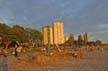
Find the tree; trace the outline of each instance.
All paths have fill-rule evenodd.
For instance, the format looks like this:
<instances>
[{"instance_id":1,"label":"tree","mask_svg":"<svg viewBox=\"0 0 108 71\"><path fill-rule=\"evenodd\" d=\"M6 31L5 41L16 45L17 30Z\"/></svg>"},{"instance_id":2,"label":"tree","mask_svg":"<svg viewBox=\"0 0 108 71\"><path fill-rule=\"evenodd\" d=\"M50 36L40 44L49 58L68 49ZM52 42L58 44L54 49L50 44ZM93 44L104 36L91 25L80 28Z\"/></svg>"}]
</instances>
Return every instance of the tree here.
<instances>
[{"instance_id":1,"label":"tree","mask_svg":"<svg viewBox=\"0 0 108 71\"><path fill-rule=\"evenodd\" d=\"M78 41L76 40L74 40L73 43L74 46L78 46Z\"/></svg>"},{"instance_id":2,"label":"tree","mask_svg":"<svg viewBox=\"0 0 108 71\"><path fill-rule=\"evenodd\" d=\"M74 34L70 34L69 39L65 42L70 46L72 46L74 41Z\"/></svg>"},{"instance_id":3,"label":"tree","mask_svg":"<svg viewBox=\"0 0 108 71\"><path fill-rule=\"evenodd\" d=\"M96 43L98 45L102 45L102 44L101 40L96 40L95 44Z\"/></svg>"},{"instance_id":4,"label":"tree","mask_svg":"<svg viewBox=\"0 0 108 71\"><path fill-rule=\"evenodd\" d=\"M16 25L12 27L5 25L7 24L1 23L0 24L0 35L3 39L4 40L9 40L9 41L14 39L20 42L27 42L25 41L29 40L29 38L28 34L32 34L31 35L30 39L31 38L34 40L42 40L42 33L40 31L33 29L29 28L30 31L28 33L28 29L25 29L24 27L17 25Z\"/></svg>"}]
</instances>

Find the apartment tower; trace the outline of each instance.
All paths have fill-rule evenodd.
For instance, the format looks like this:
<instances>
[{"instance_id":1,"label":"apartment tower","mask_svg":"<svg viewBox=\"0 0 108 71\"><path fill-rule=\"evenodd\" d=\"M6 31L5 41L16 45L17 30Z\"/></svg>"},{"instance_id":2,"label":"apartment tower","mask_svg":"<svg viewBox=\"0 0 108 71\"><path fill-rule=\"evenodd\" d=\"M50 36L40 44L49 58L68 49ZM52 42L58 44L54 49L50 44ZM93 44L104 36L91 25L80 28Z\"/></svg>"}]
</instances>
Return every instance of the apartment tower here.
<instances>
[{"instance_id":1,"label":"apartment tower","mask_svg":"<svg viewBox=\"0 0 108 71\"><path fill-rule=\"evenodd\" d=\"M54 41L53 39L54 43L55 44L63 44L65 42L64 29L64 23L62 22L53 22L53 26L52 24L53 30L53 35Z\"/></svg>"},{"instance_id":2,"label":"apartment tower","mask_svg":"<svg viewBox=\"0 0 108 71\"><path fill-rule=\"evenodd\" d=\"M51 44L52 46L53 42L53 30L51 26L45 26L42 28L43 36L43 43L44 45Z\"/></svg>"},{"instance_id":3,"label":"apartment tower","mask_svg":"<svg viewBox=\"0 0 108 71\"><path fill-rule=\"evenodd\" d=\"M84 40L84 36L83 35L79 35L78 37L78 41L83 41Z\"/></svg>"},{"instance_id":4,"label":"apartment tower","mask_svg":"<svg viewBox=\"0 0 108 71\"><path fill-rule=\"evenodd\" d=\"M84 41L86 42L90 42L91 41L91 37L89 33L85 33L84 36Z\"/></svg>"}]
</instances>

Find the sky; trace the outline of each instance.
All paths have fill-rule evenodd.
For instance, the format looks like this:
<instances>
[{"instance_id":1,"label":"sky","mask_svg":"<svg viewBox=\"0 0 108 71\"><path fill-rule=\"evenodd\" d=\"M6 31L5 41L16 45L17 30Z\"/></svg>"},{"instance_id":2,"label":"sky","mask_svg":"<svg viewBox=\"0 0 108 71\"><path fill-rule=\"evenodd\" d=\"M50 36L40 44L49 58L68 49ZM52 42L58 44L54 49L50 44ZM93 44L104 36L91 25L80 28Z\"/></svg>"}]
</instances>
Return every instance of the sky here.
<instances>
[{"instance_id":1,"label":"sky","mask_svg":"<svg viewBox=\"0 0 108 71\"><path fill-rule=\"evenodd\" d=\"M28 27L42 31L41 30L42 26L50 25L55 21L60 21L64 23L65 27L65 35L67 35L67 36L72 33L74 33L76 36L80 34L84 34L85 32L89 32L91 34L92 40L94 40L98 39L104 42L104 43L108 43L108 8L108 0L0 0L0 22L6 23L6 24L10 26L17 25L15 24L25 27L29 28Z\"/></svg>"}]
</instances>

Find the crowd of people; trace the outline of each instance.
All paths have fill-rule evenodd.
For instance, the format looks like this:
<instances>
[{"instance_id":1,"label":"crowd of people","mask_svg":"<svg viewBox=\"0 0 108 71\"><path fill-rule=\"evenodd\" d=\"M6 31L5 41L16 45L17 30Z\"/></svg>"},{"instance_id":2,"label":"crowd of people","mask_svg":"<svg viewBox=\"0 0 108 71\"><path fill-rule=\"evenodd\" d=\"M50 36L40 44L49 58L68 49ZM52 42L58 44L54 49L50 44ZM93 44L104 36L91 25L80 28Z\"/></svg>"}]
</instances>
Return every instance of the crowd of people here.
<instances>
[{"instance_id":1,"label":"crowd of people","mask_svg":"<svg viewBox=\"0 0 108 71\"><path fill-rule=\"evenodd\" d=\"M6 45L0 48L0 58L2 56L7 57L9 55L14 55L15 57L19 57L21 55L22 49L23 51L24 52L27 50L31 50L33 46L33 43L31 41L27 43L27 44L22 45L21 43L15 42L14 41L14 45L9 46L11 45L6 46ZM45 52L46 50L46 53L52 53L51 49L52 50L53 49L57 51L57 52L61 52L61 50L64 50L68 47L64 46L62 46L52 45L54 46L50 45L46 45L48 46L43 46L42 51ZM71 50L72 49L73 56L77 57L76 56L78 55L79 49L81 47L77 47L73 48L72 46ZM84 45L84 48L88 50L88 48L90 52L91 51L94 49L97 49L97 47L90 47L92 46L86 47ZM27 46L25 47L24 45L25 45ZM82 46L81 48L83 48ZM11 44L11 43L10 42L10 44ZM24 49L25 50L23 50L23 49ZM80 51L81 53L81 50Z\"/></svg>"},{"instance_id":2,"label":"crowd of people","mask_svg":"<svg viewBox=\"0 0 108 71\"><path fill-rule=\"evenodd\" d=\"M33 47L33 43L30 41L26 43L20 43L17 41L6 41L2 43L2 46L0 46L0 57L4 56L5 57L9 56L10 55L14 55L15 57L19 57L23 49L23 52L25 52L25 50L31 50L29 49Z\"/></svg>"},{"instance_id":3,"label":"crowd of people","mask_svg":"<svg viewBox=\"0 0 108 71\"><path fill-rule=\"evenodd\" d=\"M20 54L22 47L21 45L15 45L15 47L9 48L4 47L0 48L0 58L2 56L7 57L7 56L12 54L13 55L16 57L18 57Z\"/></svg>"}]
</instances>

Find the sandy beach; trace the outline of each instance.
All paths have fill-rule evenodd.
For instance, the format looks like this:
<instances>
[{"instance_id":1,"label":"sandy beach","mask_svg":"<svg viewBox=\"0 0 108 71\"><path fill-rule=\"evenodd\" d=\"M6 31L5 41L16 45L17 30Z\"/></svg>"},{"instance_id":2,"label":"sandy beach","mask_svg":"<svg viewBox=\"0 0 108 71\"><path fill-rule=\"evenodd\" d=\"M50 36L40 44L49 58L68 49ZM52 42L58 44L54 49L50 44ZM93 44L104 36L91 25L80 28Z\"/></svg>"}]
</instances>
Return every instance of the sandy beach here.
<instances>
[{"instance_id":1,"label":"sandy beach","mask_svg":"<svg viewBox=\"0 0 108 71\"><path fill-rule=\"evenodd\" d=\"M72 61L66 61L61 64L62 65L55 66L51 67L53 66L48 66L40 68L37 68L31 71L108 71L108 50L103 50L105 51L99 51L87 52L86 57L84 59L78 60L80 59L75 59Z\"/></svg>"},{"instance_id":2,"label":"sandy beach","mask_svg":"<svg viewBox=\"0 0 108 71\"><path fill-rule=\"evenodd\" d=\"M23 61L18 60L18 59L13 56L9 56L8 58L8 62L7 67L6 66L2 67L1 65L0 71L5 71L6 71L5 69L3 70L3 68L9 68L8 69L8 71L108 71L108 50L93 50L95 51L88 52L86 51L83 58L81 59L73 58L72 59L70 55L70 59L63 60L61 59L62 58L58 59L63 61L59 62L61 63L53 62L56 64L50 65L35 65L35 63L33 62L26 62L26 59ZM24 58L26 58L25 56Z\"/></svg>"}]
</instances>

